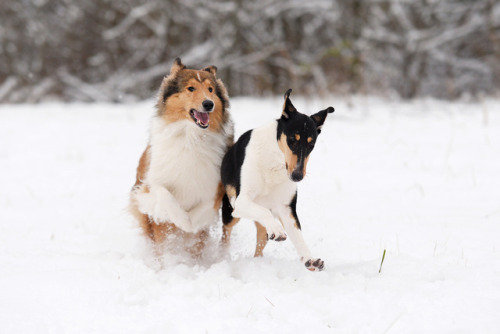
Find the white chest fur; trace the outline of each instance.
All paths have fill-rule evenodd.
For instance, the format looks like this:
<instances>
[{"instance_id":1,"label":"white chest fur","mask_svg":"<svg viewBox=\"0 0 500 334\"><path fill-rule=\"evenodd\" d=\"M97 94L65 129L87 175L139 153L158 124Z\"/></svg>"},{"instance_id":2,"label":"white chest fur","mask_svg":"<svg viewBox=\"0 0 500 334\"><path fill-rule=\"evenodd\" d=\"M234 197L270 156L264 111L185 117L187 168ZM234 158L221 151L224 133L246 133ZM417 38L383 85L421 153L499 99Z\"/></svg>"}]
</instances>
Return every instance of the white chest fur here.
<instances>
[{"instance_id":1,"label":"white chest fur","mask_svg":"<svg viewBox=\"0 0 500 334\"><path fill-rule=\"evenodd\" d=\"M242 166L241 177L241 193L246 193L258 203L270 209L275 207L289 204L296 192L296 184L289 179L285 167L285 158L283 152L279 149L276 138L277 134L277 129L276 120L259 128L253 130L252 135L247 147L244 162Z\"/></svg>"},{"instance_id":2,"label":"white chest fur","mask_svg":"<svg viewBox=\"0 0 500 334\"><path fill-rule=\"evenodd\" d=\"M168 124L160 118L154 118L151 125L150 154L150 167L146 176L145 183L149 185L159 185L165 187L177 200L182 209L188 212L201 203L213 203L220 179L220 166L226 147L226 139L224 135L201 129L189 121L182 121Z\"/></svg>"}]
</instances>

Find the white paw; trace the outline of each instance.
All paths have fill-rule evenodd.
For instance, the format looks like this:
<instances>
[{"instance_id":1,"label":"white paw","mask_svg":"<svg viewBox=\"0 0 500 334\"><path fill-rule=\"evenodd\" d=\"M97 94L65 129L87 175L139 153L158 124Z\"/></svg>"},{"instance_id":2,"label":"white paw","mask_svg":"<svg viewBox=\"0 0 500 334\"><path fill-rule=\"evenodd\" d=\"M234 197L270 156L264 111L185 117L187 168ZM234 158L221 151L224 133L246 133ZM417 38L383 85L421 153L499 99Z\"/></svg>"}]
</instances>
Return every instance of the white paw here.
<instances>
[{"instance_id":1,"label":"white paw","mask_svg":"<svg viewBox=\"0 0 500 334\"><path fill-rule=\"evenodd\" d=\"M155 209L156 203L155 199L151 193L138 193L135 197L137 198L136 199L139 211L150 216L152 216Z\"/></svg>"},{"instance_id":2,"label":"white paw","mask_svg":"<svg viewBox=\"0 0 500 334\"><path fill-rule=\"evenodd\" d=\"M197 230L213 225L218 221L219 215L218 211L214 210L213 205L211 203L207 205L200 205L192 209L188 214L191 222L194 229Z\"/></svg>"},{"instance_id":3,"label":"white paw","mask_svg":"<svg viewBox=\"0 0 500 334\"><path fill-rule=\"evenodd\" d=\"M182 208L171 201L169 197L158 196L158 194L152 193L141 193L136 196L139 211L150 216L156 223L163 223L167 222L172 223L181 229L187 232L191 232L194 230L188 214Z\"/></svg>"},{"instance_id":4,"label":"white paw","mask_svg":"<svg viewBox=\"0 0 500 334\"><path fill-rule=\"evenodd\" d=\"M166 213L169 217L168 221L172 223L178 227L186 232L194 232L194 228L189 216L186 211L182 210L182 208L178 207L173 207L168 209L168 213Z\"/></svg>"},{"instance_id":5,"label":"white paw","mask_svg":"<svg viewBox=\"0 0 500 334\"><path fill-rule=\"evenodd\" d=\"M276 241L283 241L287 239L287 235L282 225L276 222L272 222L274 223L266 227L268 238L268 239Z\"/></svg>"},{"instance_id":6,"label":"white paw","mask_svg":"<svg viewBox=\"0 0 500 334\"><path fill-rule=\"evenodd\" d=\"M309 270L312 271L322 271L324 268L324 261L318 258L316 259L308 259L305 261L304 262L305 267Z\"/></svg>"}]
</instances>

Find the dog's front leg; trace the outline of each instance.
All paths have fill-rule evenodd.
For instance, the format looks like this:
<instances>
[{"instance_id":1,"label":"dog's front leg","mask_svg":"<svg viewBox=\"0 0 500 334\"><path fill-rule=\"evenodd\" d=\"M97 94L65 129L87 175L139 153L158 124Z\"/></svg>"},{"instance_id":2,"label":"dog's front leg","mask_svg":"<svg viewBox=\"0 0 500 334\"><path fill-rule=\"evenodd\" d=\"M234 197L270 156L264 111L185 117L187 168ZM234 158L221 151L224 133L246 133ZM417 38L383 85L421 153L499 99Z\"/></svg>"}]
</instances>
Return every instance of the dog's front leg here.
<instances>
[{"instance_id":1,"label":"dog's front leg","mask_svg":"<svg viewBox=\"0 0 500 334\"><path fill-rule=\"evenodd\" d=\"M266 229L269 239L277 241L281 241L286 240L287 236L281 224L277 222L270 210L269 210L254 202L248 195L240 194L237 198L234 204L233 217L240 218L245 218L257 221L263 225Z\"/></svg>"},{"instance_id":2,"label":"dog's front leg","mask_svg":"<svg viewBox=\"0 0 500 334\"><path fill-rule=\"evenodd\" d=\"M139 211L149 216L157 223L164 223L168 222L172 223L181 229L187 232L193 232L193 227L189 215L180 205L175 197L164 187L160 185L154 185L149 187L143 186L143 188L138 190L136 195Z\"/></svg>"},{"instance_id":3,"label":"dog's front leg","mask_svg":"<svg viewBox=\"0 0 500 334\"><path fill-rule=\"evenodd\" d=\"M213 202L208 201L199 204L188 212L189 216L193 229L193 231L197 231L202 228L209 226L217 222L218 218L218 212L214 208Z\"/></svg>"},{"instance_id":4,"label":"dog's front leg","mask_svg":"<svg viewBox=\"0 0 500 334\"><path fill-rule=\"evenodd\" d=\"M284 226L287 233L295 247L302 263L305 265L308 270L313 271L320 271L324 269L324 261L318 258L313 258L309 249L303 237L300 224L294 206L286 206L277 211L278 215Z\"/></svg>"}]
</instances>

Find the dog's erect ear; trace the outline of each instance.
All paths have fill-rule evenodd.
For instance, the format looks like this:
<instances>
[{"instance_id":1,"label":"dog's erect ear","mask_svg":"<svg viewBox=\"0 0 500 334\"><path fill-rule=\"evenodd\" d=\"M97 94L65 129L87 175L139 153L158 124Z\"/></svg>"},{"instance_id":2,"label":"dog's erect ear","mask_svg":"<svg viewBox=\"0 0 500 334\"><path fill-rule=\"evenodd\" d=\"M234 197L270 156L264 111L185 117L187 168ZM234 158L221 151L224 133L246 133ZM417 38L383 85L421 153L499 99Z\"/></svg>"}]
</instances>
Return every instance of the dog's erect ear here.
<instances>
[{"instance_id":1,"label":"dog's erect ear","mask_svg":"<svg viewBox=\"0 0 500 334\"><path fill-rule=\"evenodd\" d=\"M217 67L213 65L206 67L201 70L206 71L214 75L215 76L217 71Z\"/></svg>"},{"instance_id":2,"label":"dog's erect ear","mask_svg":"<svg viewBox=\"0 0 500 334\"><path fill-rule=\"evenodd\" d=\"M318 134L322 133L321 132L321 129L323 125L328 113L332 113L334 112L334 108L332 107L328 107L327 109L320 111L317 113L313 115L311 115L311 117L316 124Z\"/></svg>"},{"instance_id":3,"label":"dog's erect ear","mask_svg":"<svg viewBox=\"0 0 500 334\"><path fill-rule=\"evenodd\" d=\"M175 59L170 71L170 75L174 75L178 73L181 70L185 69L186 67L182 62L180 58L178 57Z\"/></svg>"},{"instance_id":4,"label":"dog's erect ear","mask_svg":"<svg viewBox=\"0 0 500 334\"><path fill-rule=\"evenodd\" d=\"M292 91L292 89L288 89L285 94L284 96L285 100L283 107L282 116L281 118L284 119L289 119L293 114L297 112L296 108L293 105L289 98L290 94Z\"/></svg>"}]
</instances>

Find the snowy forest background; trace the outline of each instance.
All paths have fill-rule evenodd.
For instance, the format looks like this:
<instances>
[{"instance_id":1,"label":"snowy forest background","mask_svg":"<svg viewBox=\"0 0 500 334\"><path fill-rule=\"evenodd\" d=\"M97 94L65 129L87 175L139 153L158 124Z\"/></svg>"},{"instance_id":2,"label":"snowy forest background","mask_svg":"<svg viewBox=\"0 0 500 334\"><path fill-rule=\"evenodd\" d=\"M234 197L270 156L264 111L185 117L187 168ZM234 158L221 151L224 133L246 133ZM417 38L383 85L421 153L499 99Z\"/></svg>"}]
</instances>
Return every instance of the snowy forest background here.
<instances>
[{"instance_id":1,"label":"snowy forest background","mask_svg":"<svg viewBox=\"0 0 500 334\"><path fill-rule=\"evenodd\" d=\"M0 102L38 102L43 100L84 101L128 101L150 98L175 57L180 56L189 67L199 67L214 63L219 69L219 75L228 87L230 95L281 95L288 87L294 87L296 93L322 95L333 93L344 95L356 93L408 98L427 96L449 99L497 95L500 89L500 2L492 0L446 1L424 0L399 1L261 0L248 1L162 0L141 1L135 0L111 1L44 0L22 1L7 0L0 3Z\"/></svg>"},{"instance_id":2,"label":"snowy forest background","mask_svg":"<svg viewBox=\"0 0 500 334\"><path fill-rule=\"evenodd\" d=\"M417 0L288 0L0 0L0 279L0 333L174 333L212 334L311 333L319 334L356 333L500 333L500 103L500 0ZM159 258L127 209L129 192L134 183L138 160L148 143L150 120L156 114L153 98L173 59L179 56L191 69L214 64L229 91L236 136L280 116L284 90L293 88L292 101L299 111L309 115L332 105L336 112L328 117L308 165L307 178L300 182L297 206L303 235L314 256L325 260L325 271L311 273L301 264L291 241L269 242L262 258L253 258L256 236L254 223L244 219L233 230L230 249L218 247L222 232L220 219L211 229L209 244L200 261L167 250Z\"/></svg>"}]
</instances>

